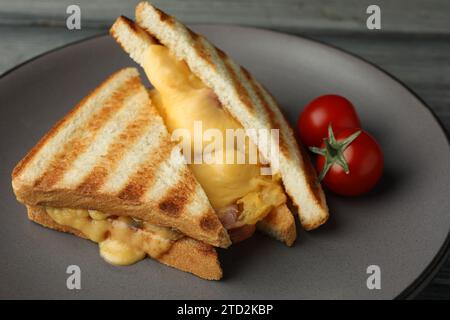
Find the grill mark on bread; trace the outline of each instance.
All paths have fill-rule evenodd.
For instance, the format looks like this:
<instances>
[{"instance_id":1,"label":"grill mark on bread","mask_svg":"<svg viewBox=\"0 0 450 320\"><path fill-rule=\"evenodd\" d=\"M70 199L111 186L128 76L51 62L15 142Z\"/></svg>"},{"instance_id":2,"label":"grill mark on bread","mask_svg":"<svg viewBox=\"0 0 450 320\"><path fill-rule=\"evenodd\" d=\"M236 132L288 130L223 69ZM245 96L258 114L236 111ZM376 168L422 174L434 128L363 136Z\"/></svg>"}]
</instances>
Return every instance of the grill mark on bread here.
<instances>
[{"instance_id":1,"label":"grill mark on bread","mask_svg":"<svg viewBox=\"0 0 450 320\"><path fill-rule=\"evenodd\" d=\"M99 189L99 188L103 183L109 172L106 167L107 166L103 167L100 165L96 165L86 179L77 187L77 191L81 193L86 194L92 193Z\"/></svg>"},{"instance_id":2,"label":"grill mark on bread","mask_svg":"<svg viewBox=\"0 0 450 320\"><path fill-rule=\"evenodd\" d=\"M270 130L271 129L280 129L280 128L279 124L275 121L274 116L274 114L270 107L268 102L265 97L261 89L255 82L248 70L244 69L246 68L241 67L243 73L247 80L248 81L255 92L261 103L265 117L269 125Z\"/></svg>"},{"instance_id":3,"label":"grill mark on bread","mask_svg":"<svg viewBox=\"0 0 450 320\"><path fill-rule=\"evenodd\" d=\"M261 106L262 106L266 116L266 119L269 124L270 129L279 129L279 134L280 150L286 157L290 157L289 148L286 142L284 134L279 123L276 119L275 113L270 107L269 103L265 97L260 86L257 84L249 72L249 71L242 67L241 68L242 72L250 84L252 88L261 102Z\"/></svg>"},{"instance_id":4,"label":"grill mark on bread","mask_svg":"<svg viewBox=\"0 0 450 320\"><path fill-rule=\"evenodd\" d=\"M168 139L162 142L156 151L154 147L150 152L152 154L148 156L148 160L139 167L136 172L132 175L127 184L118 194L118 197L123 200L133 202L139 202L144 193L152 186L155 179L155 173L158 169L159 165L163 163L169 158L174 146L173 142Z\"/></svg>"},{"instance_id":5,"label":"grill mark on bread","mask_svg":"<svg viewBox=\"0 0 450 320\"><path fill-rule=\"evenodd\" d=\"M35 156L38 151L42 149L42 148L47 142L50 139L54 136L53 131L60 127L61 126L63 126L69 116L69 115L62 119L47 133L25 157L21 160L20 161L13 170L12 175L13 180L17 177L22 173L29 163ZM81 103L73 110L72 110L71 114L75 112L82 104Z\"/></svg>"},{"instance_id":6,"label":"grill mark on bread","mask_svg":"<svg viewBox=\"0 0 450 320\"><path fill-rule=\"evenodd\" d=\"M162 11L156 8L154 8L156 13L158 14L160 21L166 23L170 26L174 24L174 19L173 17L168 15Z\"/></svg>"},{"instance_id":7,"label":"grill mark on bread","mask_svg":"<svg viewBox=\"0 0 450 320\"><path fill-rule=\"evenodd\" d=\"M122 15L117 19L121 20L130 27L133 31L138 32L139 30L137 24L135 24L133 20L130 19L125 16Z\"/></svg>"},{"instance_id":8,"label":"grill mark on bread","mask_svg":"<svg viewBox=\"0 0 450 320\"><path fill-rule=\"evenodd\" d=\"M186 28L187 31L192 39L192 40L196 42L200 36L189 28Z\"/></svg>"},{"instance_id":9,"label":"grill mark on bread","mask_svg":"<svg viewBox=\"0 0 450 320\"><path fill-rule=\"evenodd\" d=\"M96 165L82 183L76 189L82 193L90 193L99 189L105 181L109 173L115 170L119 162L128 148L136 142L148 129L152 122L152 113L147 106L143 106L140 110L136 118L131 122L127 126L118 136L115 142L112 143L108 148L106 155L101 157Z\"/></svg>"},{"instance_id":10,"label":"grill mark on bread","mask_svg":"<svg viewBox=\"0 0 450 320\"><path fill-rule=\"evenodd\" d=\"M186 28L193 42L194 48L201 58L208 63L211 68L216 69L216 66L212 60L211 56L210 55L206 49L204 45L204 38L191 30L192 29Z\"/></svg>"},{"instance_id":11,"label":"grill mark on bread","mask_svg":"<svg viewBox=\"0 0 450 320\"><path fill-rule=\"evenodd\" d=\"M132 77L121 85L117 90L103 105L88 121L85 126L76 128L76 132L62 148L60 152L56 154L43 174L34 182L34 187L46 189L51 187L59 181L65 172L72 164L76 159L89 145L103 126L112 118L115 112L124 106L124 100L128 97L133 95L140 87L140 81L139 77Z\"/></svg>"},{"instance_id":12,"label":"grill mark on bread","mask_svg":"<svg viewBox=\"0 0 450 320\"><path fill-rule=\"evenodd\" d=\"M277 118L277 119L281 117L285 124L284 129L285 130L281 130L282 137L284 140L284 144L286 148L286 153L284 153L287 159L291 158L291 154L290 149L291 148L295 150L299 150L299 145L296 140L294 136L294 132L282 110L279 106L274 96L261 84L257 83L258 87L262 89L268 98L272 101L272 105L279 111L279 117L273 110L273 108L270 109ZM288 143L288 141L292 141L291 147ZM270 103L269 106L270 107Z\"/></svg>"},{"instance_id":13,"label":"grill mark on bread","mask_svg":"<svg viewBox=\"0 0 450 320\"><path fill-rule=\"evenodd\" d=\"M200 224L201 228L206 231L211 231L216 230L220 227L220 223L216 217L216 215L214 211L213 210L209 210L206 214L204 214L202 220L201 218Z\"/></svg>"},{"instance_id":14,"label":"grill mark on bread","mask_svg":"<svg viewBox=\"0 0 450 320\"><path fill-rule=\"evenodd\" d=\"M239 79L231 64L227 55L220 49L216 47L212 47L217 53L220 59L222 60L223 64L231 78L238 94L239 99L244 105L248 111L254 112L254 107L247 91Z\"/></svg>"},{"instance_id":15,"label":"grill mark on bread","mask_svg":"<svg viewBox=\"0 0 450 320\"><path fill-rule=\"evenodd\" d=\"M189 169L185 168L181 174L179 181L166 192L166 196L160 201L158 205L159 209L167 215L173 218L179 217L183 213L185 205L190 202L195 191L195 181L193 176Z\"/></svg>"}]
</instances>

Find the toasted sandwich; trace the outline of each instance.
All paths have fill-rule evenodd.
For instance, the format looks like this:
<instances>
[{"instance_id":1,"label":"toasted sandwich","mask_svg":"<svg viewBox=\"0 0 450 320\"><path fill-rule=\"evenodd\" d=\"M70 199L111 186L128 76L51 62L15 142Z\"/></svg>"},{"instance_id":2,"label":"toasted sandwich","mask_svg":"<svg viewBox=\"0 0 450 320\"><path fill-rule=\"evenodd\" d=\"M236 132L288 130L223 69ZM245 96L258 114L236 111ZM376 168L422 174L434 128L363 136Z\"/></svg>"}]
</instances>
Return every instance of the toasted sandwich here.
<instances>
[{"instance_id":1,"label":"toasted sandwich","mask_svg":"<svg viewBox=\"0 0 450 320\"><path fill-rule=\"evenodd\" d=\"M202 37L144 1L136 7L136 22L120 16L110 30L117 41L144 70L154 89L148 90L142 84L135 68L123 69L113 75L84 99L65 117L19 162L12 174L12 183L17 199L27 205L29 219L45 226L98 242L101 256L107 261L118 265L134 263L148 255L163 263L208 279L221 279L222 273L214 246L226 248L251 236L257 228L290 246L296 238L295 219L287 205L288 196L297 208L302 226L308 230L315 229L328 219L328 211L324 195L307 155L297 144L292 131L274 99L250 73ZM203 134L209 129L215 129L225 136L228 130L245 130L244 149L226 145L210 149L223 160L230 154L249 159L249 150L256 149L260 156L256 163L186 162L197 155L196 146L208 147ZM189 141L187 151L181 147L180 139L173 139L177 130L184 130L195 137ZM195 138L197 121L203 123L200 139ZM255 133L256 130L277 131L277 135Z\"/></svg>"},{"instance_id":2,"label":"toasted sandwich","mask_svg":"<svg viewBox=\"0 0 450 320\"><path fill-rule=\"evenodd\" d=\"M201 121L205 128L218 128L223 132L227 129L245 129L251 145L255 145L272 170L270 176L262 176L258 170L262 164L237 166L200 164L190 164L190 169L203 188L223 224L232 235L233 224L240 227L253 225L285 242L286 237L295 239L295 226L286 204L286 193L298 209L298 214L303 228L310 230L318 227L328 219L328 212L325 197L305 150L299 147L289 126L275 100L261 84L254 79L250 72L237 64L222 51L172 17L146 2L141 2L136 8L136 22L124 17L119 17L111 28L110 32L123 49L142 67L154 88L150 95L170 132L180 129L186 129L192 133L196 121ZM279 140L275 141L270 135L260 136L251 133L255 130L279 130ZM279 144L279 153L271 153L270 146Z\"/></svg>"},{"instance_id":3,"label":"toasted sandwich","mask_svg":"<svg viewBox=\"0 0 450 320\"><path fill-rule=\"evenodd\" d=\"M105 260L114 264L123 265L134 263L147 255L163 263L208 279L221 279L222 273L214 246L227 247L231 243L227 232L217 217L204 192L189 169L178 145L172 141L162 120L150 99L147 91L141 82L136 68L127 68L116 72L85 98L47 133L31 151L18 164L12 172L12 183L17 199L26 205L30 219L44 226L86 238L99 243L100 253Z\"/></svg>"}]
</instances>

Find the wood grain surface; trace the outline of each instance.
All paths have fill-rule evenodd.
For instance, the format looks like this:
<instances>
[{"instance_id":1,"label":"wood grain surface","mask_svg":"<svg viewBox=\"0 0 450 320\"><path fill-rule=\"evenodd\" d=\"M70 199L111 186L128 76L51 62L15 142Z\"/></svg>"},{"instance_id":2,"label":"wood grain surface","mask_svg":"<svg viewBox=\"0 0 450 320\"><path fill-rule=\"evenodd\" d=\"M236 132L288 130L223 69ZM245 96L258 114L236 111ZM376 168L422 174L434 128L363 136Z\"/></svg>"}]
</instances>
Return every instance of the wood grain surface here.
<instances>
[{"instance_id":1,"label":"wood grain surface","mask_svg":"<svg viewBox=\"0 0 450 320\"><path fill-rule=\"evenodd\" d=\"M339 32L343 31L368 32L365 27L366 17L366 8L371 4L378 4L382 10L383 32L407 32L448 34L450 31L449 4L448 0L339 0L186 0L153 0L152 3L176 16L187 23L228 23L255 26L294 32L308 30L315 30L323 32ZM28 0L0 0L0 24L56 25L65 26L66 7L71 4L77 4L82 8L83 23L84 27L107 27L119 14L134 16L134 5L140 1L134 0Z\"/></svg>"}]
</instances>

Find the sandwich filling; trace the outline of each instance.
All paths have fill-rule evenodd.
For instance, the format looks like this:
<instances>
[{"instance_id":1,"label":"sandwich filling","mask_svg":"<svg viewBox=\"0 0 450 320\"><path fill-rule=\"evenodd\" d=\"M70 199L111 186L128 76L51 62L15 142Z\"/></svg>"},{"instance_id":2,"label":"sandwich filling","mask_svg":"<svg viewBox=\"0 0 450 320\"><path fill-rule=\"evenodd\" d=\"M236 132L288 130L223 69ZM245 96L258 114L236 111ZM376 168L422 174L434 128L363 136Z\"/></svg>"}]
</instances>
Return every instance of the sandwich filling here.
<instances>
[{"instance_id":1,"label":"sandwich filling","mask_svg":"<svg viewBox=\"0 0 450 320\"><path fill-rule=\"evenodd\" d=\"M183 237L180 233L169 228L159 227L131 217L125 216L114 216L105 214L95 210L61 208L45 207L47 214L57 223L64 226L70 227L80 232L89 239L99 244L100 255L106 261L115 265L127 265L132 264L144 258L148 255L153 258L160 257L169 250L174 242Z\"/></svg>"},{"instance_id":2,"label":"sandwich filling","mask_svg":"<svg viewBox=\"0 0 450 320\"><path fill-rule=\"evenodd\" d=\"M143 67L147 76L155 89L150 92L150 96L164 120L169 132L173 133L176 129L182 129L190 133L190 159L194 159L197 151L195 146L202 145L201 151L204 158L207 146L209 146L207 152L214 153L214 159L224 160L211 163L190 161L189 166L198 181L201 185L222 222L227 229L231 229L255 224L266 216L270 211L286 202L286 197L278 176L261 175L261 163L257 161L250 164L249 157L249 150L256 148L248 138L244 141L245 148L238 147L234 142L231 147L227 144L222 143L219 149L215 148L210 139L205 139L204 132L209 129L219 130L222 137L226 136L227 129L236 130L243 129L241 125L224 109L213 91L204 84L197 76L192 73L186 63L172 55L168 49L162 45L154 43L144 52ZM229 156L236 160L239 155L247 160L243 164L235 162L230 163L225 160ZM202 134L196 136L196 126L200 122Z\"/></svg>"}]
</instances>

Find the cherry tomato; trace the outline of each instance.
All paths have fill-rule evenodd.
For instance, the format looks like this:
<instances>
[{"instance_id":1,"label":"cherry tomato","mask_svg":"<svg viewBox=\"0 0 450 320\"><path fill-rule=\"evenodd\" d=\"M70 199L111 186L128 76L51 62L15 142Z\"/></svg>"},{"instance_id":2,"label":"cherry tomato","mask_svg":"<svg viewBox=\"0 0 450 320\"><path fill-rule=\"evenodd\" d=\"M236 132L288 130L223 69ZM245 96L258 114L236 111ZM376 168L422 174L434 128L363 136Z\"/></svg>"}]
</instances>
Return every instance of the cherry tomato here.
<instances>
[{"instance_id":1,"label":"cherry tomato","mask_svg":"<svg viewBox=\"0 0 450 320\"><path fill-rule=\"evenodd\" d=\"M312 151L319 154L316 164L316 168L322 181L328 189L338 194L348 196L354 196L366 193L374 187L382 175L384 163L382 150L376 140L364 130L354 128L341 130L335 135L331 131L328 138L322 143L321 148L311 148Z\"/></svg>"},{"instance_id":2,"label":"cherry tomato","mask_svg":"<svg viewBox=\"0 0 450 320\"><path fill-rule=\"evenodd\" d=\"M360 128L361 126L360 121L354 107L351 102L342 96L329 94L321 96L313 100L305 107L298 120L298 129L302 143L306 146L320 146L324 138L328 137L327 132L329 124L332 124L333 128L336 132L346 128Z\"/></svg>"}]
</instances>

